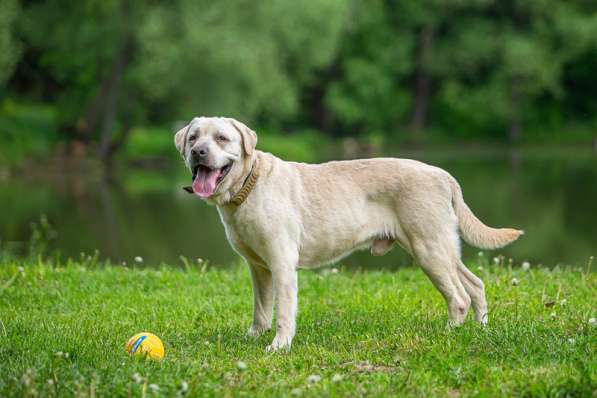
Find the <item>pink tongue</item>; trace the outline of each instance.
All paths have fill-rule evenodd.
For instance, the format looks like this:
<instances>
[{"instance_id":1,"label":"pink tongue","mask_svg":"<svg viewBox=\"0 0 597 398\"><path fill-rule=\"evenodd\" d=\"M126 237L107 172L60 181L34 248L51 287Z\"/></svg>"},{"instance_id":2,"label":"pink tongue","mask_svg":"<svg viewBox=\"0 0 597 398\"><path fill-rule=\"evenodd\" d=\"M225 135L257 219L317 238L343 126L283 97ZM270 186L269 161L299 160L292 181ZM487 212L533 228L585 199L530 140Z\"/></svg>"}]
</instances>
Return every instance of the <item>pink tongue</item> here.
<instances>
[{"instance_id":1,"label":"pink tongue","mask_svg":"<svg viewBox=\"0 0 597 398\"><path fill-rule=\"evenodd\" d=\"M220 174L220 170L218 169L209 171L200 169L197 174L193 182L193 191L199 196L203 198L209 197L214 193L216 186L216 181Z\"/></svg>"}]
</instances>

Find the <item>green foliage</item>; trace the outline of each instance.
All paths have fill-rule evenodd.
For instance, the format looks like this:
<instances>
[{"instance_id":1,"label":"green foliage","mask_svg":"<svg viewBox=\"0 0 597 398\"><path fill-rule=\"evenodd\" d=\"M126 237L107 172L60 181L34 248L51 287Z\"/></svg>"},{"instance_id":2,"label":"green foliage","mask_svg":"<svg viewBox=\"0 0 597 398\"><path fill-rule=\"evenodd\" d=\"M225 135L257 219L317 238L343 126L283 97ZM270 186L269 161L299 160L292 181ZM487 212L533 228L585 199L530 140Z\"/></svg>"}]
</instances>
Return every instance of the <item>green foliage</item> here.
<instances>
[{"instance_id":1,"label":"green foliage","mask_svg":"<svg viewBox=\"0 0 597 398\"><path fill-rule=\"evenodd\" d=\"M305 0L290 2L281 0L246 4L242 6L232 1L213 2L181 0L177 7L167 6L151 8L139 28L139 62L135 65L133 75L144 93L157 102L171 102L175 110L173 116L187 118L199 110L206 115L231 115L250 122L262 115L272 122L284 120L296 114L301 86L310 81L314 70L330 62L340 34L346 12L346 1L328 1Z\"/></svg>"},{"instance_id":2,"label":"green foliage","mask_svg":"<svg viewBox=\"0 0 597 398\"><path fill-rule=\"evenodd\" d=\"M135 159L152 158L178 158L180 154L174 149L173 138L173 133L170 132L170 129L157 127L150 128L138 127L134 127L124 149L124 153L127 157Z\"/></svg>"},{"instance_id":3,"label":"green foliage","mask_svg":"<svg viewBox=\"0 0 597 398\"><path fill-rule=\"evenodd\" d=\"M17 164L28 158L38 158L48 153L59 137L55 129L55 113L52 107L45 105L34 105L16 102L9 99L0 102L0 139L2 143L0 147L0 165L12 165Z\"/></svg>"},{"instance_id":4,"label":"green foliage","mask_svg":"<svg viewBox=\"0 0 597 398\"><path fill-rule=\"evenodd\" d=\"M20 44L16 39L14 33L14 26L18 15L20 11L17 0L2 0L0 3L0 89L3 84L11 75L21 55L21 49Z\"/></svg>"},{"instance_id":5,"label":"green foliage","mask_svg":"<svg viewBox=\"0 0 597 398\"><path fill-rule=\"evenodd\" d=\"M593 136L597 107L593 72L597 66L597 7L588 0L495 1L487 0L446 1L442 0L405 1L303 0L298 1L272 0L259 2L174 0L170 2L82 0L68 6L61 0L24 3L21 10L14 0L6 0L0 6L0 84L15 73L2 90L29 101L50 102L55 106L57 123L68 138L97 143L107 153L122 147L129 131L140 126L164 126L199 114L234 116L256 127L275 131L316 129L328 135L344 136L382 132L388 140L427 139L417 131L424 130L441 141L450 138L505 140L531 141L549 135L565 136L569 125L585 132L578 138L584 141ZM136 147L151 146L137 130L131 135Z\"/></svg>"},{"instance_id":6,"label":"green foliage","mask_svg":"<svg viewBox=\"0 0 597 398\"><path fill-rule=\"evenodd\" d=\"M259 134L259 139L258 144L260 149L264 151L273 153L283 159L300 162L310 162L312 163L320 161L330 149L332 143L329 138L315 131L310 130L298 131L288 135L284 135L278 132L266 130Z\"/></svg>"},{"instance_id":7,"label":"green foliage","mask_svg":"<svg viewBox=\"0 0 597 398\"><path fill-rule=\"evenodd\" d=\"M248 271L243 266L224 270L187 261L187 268L162 267L155 269L117 267L99 263L91 256L53 266L44 263L4 262L0 267L0 396L96 395L101 396L183 395L192 396L352 396L356 393L365 396L591 396L597 387L595 353L597 326L588 320L595 317L597 277L586 269L512 268L483 264L483 269L473 268L486 283L490 308L490 326L482 328L469 319L461 328L446 329L446 307L443 299L420 270L407 267L394 272L307 271L298 275L301 288L297 335L290 354L267 354L264 348L273 337L272 331L256 340L244 337L251 319L252 296ZM166 347L166 357L160 364L128 357L123 348L130 335L147 330L160 336Z\"/></svg>"}]
</instances>

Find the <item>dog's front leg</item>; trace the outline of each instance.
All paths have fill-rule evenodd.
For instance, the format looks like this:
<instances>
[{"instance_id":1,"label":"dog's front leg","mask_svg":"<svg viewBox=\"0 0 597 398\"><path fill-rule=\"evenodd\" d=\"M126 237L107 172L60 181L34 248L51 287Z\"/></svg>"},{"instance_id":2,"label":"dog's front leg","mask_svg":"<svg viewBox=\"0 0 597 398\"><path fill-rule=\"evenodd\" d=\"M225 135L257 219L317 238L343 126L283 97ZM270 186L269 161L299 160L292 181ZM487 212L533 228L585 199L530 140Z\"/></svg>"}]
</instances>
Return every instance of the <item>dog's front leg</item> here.
<instances>
[{"instance_id":1,"label":"dog's front leg","mask_svg":"<svg viewBox=\"0 0 597 398\"><path fill-rule=\"evenodd\" d=\"M297 279L298 279L295 265L293 262L291 266L279 267L273 267L272 272L274 289L276 297L276 334L271 344L267 347L266 351L289 350L295 333L295 327L297 307L297 296L298 292Z\"/></svg>"},{"instance_id":2,"label":"dog's front leg","mask_svg":"<svg viewBox=\"0 0 597 398\"><path fill-rule=\"evenodd\" d=\"M257 337L264 332L271 329L273 306L273 293L272 274L270 270L257 264L249 264L252 279L254 299L253 318L252 326L249 328L248 335L253 337Z\"/></svg>"}]
</instances>

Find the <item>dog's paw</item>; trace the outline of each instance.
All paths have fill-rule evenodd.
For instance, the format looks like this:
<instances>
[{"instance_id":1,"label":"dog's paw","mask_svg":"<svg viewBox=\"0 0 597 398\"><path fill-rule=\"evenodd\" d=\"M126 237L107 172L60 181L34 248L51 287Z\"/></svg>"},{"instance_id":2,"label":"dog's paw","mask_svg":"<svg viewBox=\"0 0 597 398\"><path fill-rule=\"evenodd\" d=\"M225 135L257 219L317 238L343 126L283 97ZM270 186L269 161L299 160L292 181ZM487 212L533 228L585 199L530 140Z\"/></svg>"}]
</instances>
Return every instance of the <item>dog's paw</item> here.
<instances>
[{"instance_id":1,"label":"dog's paw","mask_svg":"<svg viewBox=\"0 0 597 398\"><path fill-rule=\"evenodd\" d=\"M271 352L284 351L289 352L291 347L292 337L290 336L284 336L276 335L273 340L271 344L266 347L266 352Z\"/></svg>"},{"instance_id":2,"label":"dog's paw","mask_svg":"<svg viewBox=\"0 0 597 398\"><path fill-rule=\"evenodd\" d=\"M257 338L264 333L270 330L270 328L266 327L262 327L253 325L248 329L247 334L247 336L253 338Z\"/></svg>"}]
</instances>

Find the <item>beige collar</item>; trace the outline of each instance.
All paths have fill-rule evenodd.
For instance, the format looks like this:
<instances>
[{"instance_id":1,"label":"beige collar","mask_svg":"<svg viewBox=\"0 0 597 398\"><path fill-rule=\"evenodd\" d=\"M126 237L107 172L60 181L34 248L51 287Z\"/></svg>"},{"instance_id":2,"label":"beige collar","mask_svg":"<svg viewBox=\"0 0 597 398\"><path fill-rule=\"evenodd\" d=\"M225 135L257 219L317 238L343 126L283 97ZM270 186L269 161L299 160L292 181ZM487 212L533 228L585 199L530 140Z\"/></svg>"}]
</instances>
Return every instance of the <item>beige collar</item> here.
<instances>
[{"instance_id":1,"label":"beige collar","mask_svg":"<svg viewBox=\"0 0 597 398\"><path fill-rule=\"evenodd\" d=\"M257 166L257 158L255 158L251 169L240 190L234 196L229 203L239 206L244 202L253 189L256 184L259 177ZM193 190L191 186L186 186L182 188L187 192L193 194Z\"/></svg>"}]
</instances>

